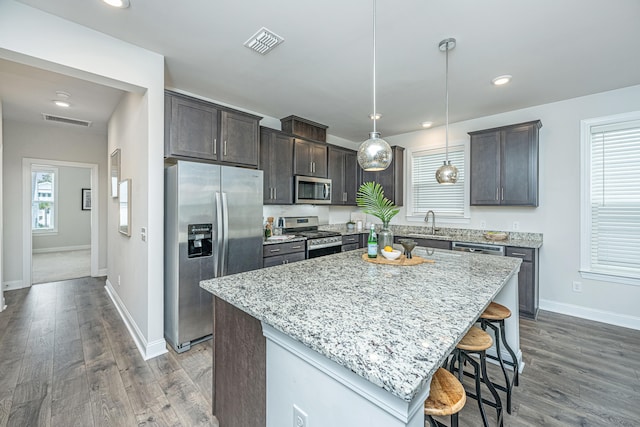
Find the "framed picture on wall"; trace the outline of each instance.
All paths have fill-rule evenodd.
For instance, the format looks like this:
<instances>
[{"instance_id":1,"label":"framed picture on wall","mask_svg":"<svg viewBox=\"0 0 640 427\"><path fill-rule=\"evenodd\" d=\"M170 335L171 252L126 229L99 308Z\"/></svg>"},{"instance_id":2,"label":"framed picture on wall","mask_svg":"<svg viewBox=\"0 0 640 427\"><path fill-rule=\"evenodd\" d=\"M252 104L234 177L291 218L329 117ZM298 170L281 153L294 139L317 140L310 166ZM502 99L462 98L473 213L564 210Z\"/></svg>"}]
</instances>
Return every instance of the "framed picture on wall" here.
<instances>
[{"instance_id":1,"label":"framed picture on wall","mask_svg":"<svg viewBox=\"0 0 640 427\"><path fill-rule=\"evenodd\" d=\"M81 209L84 210L91 210L91 189L87 188L84 188L80 191L82 191L81 198Z\"/></svg>"},{"instance_id":2,"label":"framed picture on wall","mask_svg":"<svg viewBox=\"0 0 640 427\"><path fill-rule=\"evenodd\" d=\"M120 149L117 149L112 152L111 157L110 175L111 179L111 198L117 198L119 194L120 170L120 165L121 161L120 156Z\"/></svg>"}]
</instances>

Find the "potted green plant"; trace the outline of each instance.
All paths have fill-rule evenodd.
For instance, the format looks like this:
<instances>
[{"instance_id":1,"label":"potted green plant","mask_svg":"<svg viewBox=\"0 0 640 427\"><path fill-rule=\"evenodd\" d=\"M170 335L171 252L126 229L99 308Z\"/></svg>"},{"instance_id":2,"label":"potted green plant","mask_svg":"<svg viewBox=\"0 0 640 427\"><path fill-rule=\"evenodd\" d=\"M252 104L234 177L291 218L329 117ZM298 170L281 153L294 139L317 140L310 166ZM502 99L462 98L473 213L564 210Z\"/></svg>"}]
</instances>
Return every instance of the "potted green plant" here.
<instances>
[{"instance_id":1,"label":"potted green plant","mask_svg":"<svg viewBox=\"0 0 640 427\"><path fill-rule=\"evenodd\" d=\"M378 218L382 221L382 228L378 234L378 243L379 249L383 249L384 247L393 245L393 234L389 229L389 222L400 210L396 205L384 196L384 191L381 185L375 182L365 182L360 187L357 194L356 201L357 205L362 209L364 213L372 215Z\"/></svg>"}]
</instances>

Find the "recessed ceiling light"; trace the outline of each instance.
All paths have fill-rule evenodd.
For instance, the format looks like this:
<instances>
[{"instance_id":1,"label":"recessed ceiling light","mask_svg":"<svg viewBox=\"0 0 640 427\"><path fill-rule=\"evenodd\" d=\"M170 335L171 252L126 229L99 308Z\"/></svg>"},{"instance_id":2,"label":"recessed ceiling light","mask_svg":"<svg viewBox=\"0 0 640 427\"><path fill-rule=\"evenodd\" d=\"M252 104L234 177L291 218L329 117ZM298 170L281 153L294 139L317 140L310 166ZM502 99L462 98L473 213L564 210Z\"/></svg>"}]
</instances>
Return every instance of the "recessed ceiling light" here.
<instances>
[{"instance_id":1,"label":"recessed ceiling light","mask_svg":"<svg viewBox=\"0 0 640 427\"><path fill-rule=\"evenodd\" d=\"M429 121L424 121L426 122L422 122L421 125L424 128L428 128L432 126L433 124L433 122Z\"/></svg>"},{"instance_id":2,"label":"recessed ceiling light","mask_svg":"<svg viewBox=\"0 0 640 427\"><path fill-rule=\"evenodd\" d=\"M378 120L383 116L379 113L374 114L370 114L369 117L372 120Z\"/></svg>"},{"instance_id":3,"label":"recessed ceiling light","mask_svg":"<svg viewBox=\"0 0 640 427\"><path fill-rule=\"evenodd\" d=\"M127 8L131 5L130 4L129 0L103 0L103 2L111 6L118 8Z\"/></svg>"},{"instance_id":4,"label":"recessed ceiling light","mask_svg":"<svg viewBox=\"0 0 640 427\"><path fill-rule=\"evenodd\" d=\"M53 100L52 102L57 106L59 107L66 108L70 107L70 103L65 101L59 100Z\"/></svg>"},{"instance_id":5,"label":"recessed ceiling light","mask_svg":"<svg viewBox=\"0 0 640 427\"><path fill-rule=\"evenodd\" d=\"M510 82L512 78L512 76L510 75L500 75L502 76L495 77L492 81L493 84L497 86L506 84Z\"/></svg>"}]
</instances>

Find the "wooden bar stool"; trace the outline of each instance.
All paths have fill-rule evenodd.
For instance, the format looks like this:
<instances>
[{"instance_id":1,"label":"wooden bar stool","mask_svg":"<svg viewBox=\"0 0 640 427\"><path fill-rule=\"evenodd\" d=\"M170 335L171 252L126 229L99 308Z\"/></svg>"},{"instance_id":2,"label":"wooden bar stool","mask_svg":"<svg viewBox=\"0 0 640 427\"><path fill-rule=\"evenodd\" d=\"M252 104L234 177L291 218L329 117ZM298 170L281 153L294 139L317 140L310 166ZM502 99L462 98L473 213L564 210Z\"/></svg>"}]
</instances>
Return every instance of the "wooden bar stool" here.
<instances>
[{"instance_id":1,"label":"wooden bar stool","mask_svg":"<svg viewBox=\"0 0 640 427\"><path fill-rule=\"evenodd\" d=\"M425 423L428 420L431 427L439 427L446 426L433 418L433 416L451 416L451 427L458 427L458 412L464 407L466 400L466 394L462 385L455 376L443 368L439 368L432 377L429 395L424 404Z\"/></svg>"},{"instance_id":2,"label":"wooden bar stool","mask_svg":"<svg viewBox=\"0 0 640 427\"><path fill-rule=\"evenodd\" d=\"M503 373L505 382L505 386L493 383L496 389L506 392L507 399L506 410L510 415L512 407L512 392L513 386L518 386L519 380L519 374L517 361L515 353L506 340L505 327L505 320L511 316L511 311L506 307L492 301L487 308L480 316L480 323L483 330L489 328L493 330L496 346L496 356L491 355L487 355L488 358L498 361ZM511 362L502 358L501 347L501 341L511 358ZM513 378L509 379L505 365L511 366Z\"/></svg>"},{"instance_id":3,"label":"wooden bar stool","mask_svg":"<svg viewBox=\"0 0 640 427\"><path fill-rule=\"evenodd\" d=\"M495 408L497 413L497 425L503 427L503 416L501 400L493 384L487 375L486 364L486 350L492 346L493 341L490 335L476 326L472 326L455 348L450 362L449 369L453 373L457 372L459 380L464 374L475 379L475 394L468 391L466 392L467 396L477 400L479 409L482 417L484 426L488 427L488 422L484 408L484 404ZM486 385L495 400L491 401L482 398L481 391L482 382ZM464 371L464 367L468 362L473 368L473 374ZM479 357L480 363L470 356L474 354ZM455 365L457 361L457 369Z\"/></svg>"}]
</instances>

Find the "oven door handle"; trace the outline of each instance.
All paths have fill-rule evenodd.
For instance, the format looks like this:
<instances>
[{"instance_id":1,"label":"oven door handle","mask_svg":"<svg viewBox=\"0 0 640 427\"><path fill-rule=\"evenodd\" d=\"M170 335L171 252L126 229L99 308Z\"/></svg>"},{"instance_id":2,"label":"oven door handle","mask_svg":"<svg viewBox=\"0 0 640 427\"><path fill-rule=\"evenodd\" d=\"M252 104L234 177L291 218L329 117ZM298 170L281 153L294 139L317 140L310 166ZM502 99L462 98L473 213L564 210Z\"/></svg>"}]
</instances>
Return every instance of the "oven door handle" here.
<instances>
[{"instance_id":1,"label":"oven door handle","mask_svg":"<svg viewBox=\"0 0 640 427\"><path fill-rule=\"evenodd\" d=\"M309 245L308 250L313 250L320 249L337 246L342 246L342 243L340 242L330 242L332 243L328 243L310 246Z\"/></svg>"}]
</instances>

